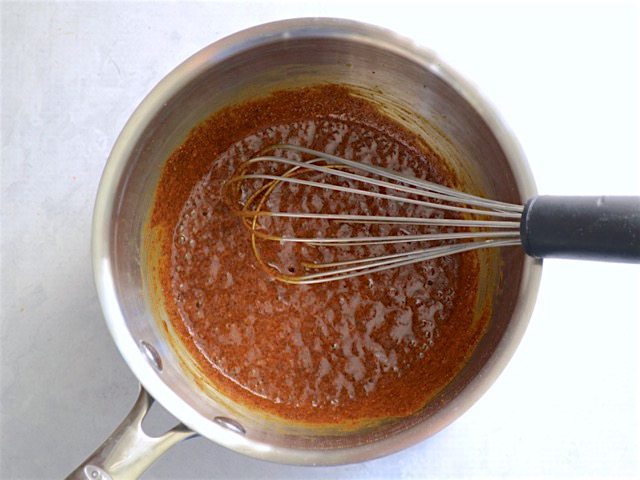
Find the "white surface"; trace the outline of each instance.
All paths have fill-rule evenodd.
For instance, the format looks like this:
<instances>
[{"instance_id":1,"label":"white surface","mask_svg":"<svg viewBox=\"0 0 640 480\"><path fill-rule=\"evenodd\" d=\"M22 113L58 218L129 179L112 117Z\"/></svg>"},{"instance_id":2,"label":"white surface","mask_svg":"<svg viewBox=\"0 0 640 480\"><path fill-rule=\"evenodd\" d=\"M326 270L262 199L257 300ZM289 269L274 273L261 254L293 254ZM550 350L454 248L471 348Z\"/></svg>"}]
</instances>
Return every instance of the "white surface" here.
<instances>
[{"instance_id":1,"label":"white surface","mask_svg":"<svg viewBox=\"0 0 640 480\"><path fill-rule=\"evenodd\" d=\"M136 395L136 381L119 356L103 322L92 280L89 247L92 206L101 171L117 134L139 101L172 67L212 41L250 25L287 17L320 15L348 17L386 26L437 51L445 60L475 82L501 112L524 146L541 192L556 194L640 194L638 9L629 3L616 6L467 6L409 6L396 1L392 6L322 2L317 7L291 3L277 4L72 3L68 4L2 3L2 223L1 478L61 478L106 438L128 410ZM640 478L639 266L547 261L539 298L528 332L514 358L492 389L461 419L435 437L401 453L365 464L327 468L288 467L249 459L197 438L175 446L146 473L146 478L304 478L619 477ZM171 424L170 416L156 408L148 424L153 432Z\"/></svg>"}]
</instances>

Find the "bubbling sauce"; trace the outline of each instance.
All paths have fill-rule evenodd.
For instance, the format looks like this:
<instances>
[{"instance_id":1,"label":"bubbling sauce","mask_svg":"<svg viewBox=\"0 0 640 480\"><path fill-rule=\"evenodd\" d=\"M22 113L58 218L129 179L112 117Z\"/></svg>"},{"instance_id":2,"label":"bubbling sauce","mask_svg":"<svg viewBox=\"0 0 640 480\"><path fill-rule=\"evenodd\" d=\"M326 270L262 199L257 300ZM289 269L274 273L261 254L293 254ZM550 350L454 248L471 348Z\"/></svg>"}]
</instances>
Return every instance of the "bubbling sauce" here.
<instances>
[{"instance_id":1,"label":"bubbling sauce","mask_svg":"<svg viewBox=\"0 0 640 480\"><path fill-rule=\"evenodd\" d=\"M166 163L157 192L150 227L167 233L160 239L161 258L157 272L171 324L210 382L233 400L284 419L311 424L354 424L411 414L420 409L458 373L476 345L486 325L474 318L473 309L478 287L478 260L474 252L437 259L355 278L314 285L290 285L275 280L256 264L249 241L249 234L221 196L222 186L242 161L253 158L265 146L282 143L304 146L455 187L456 176L434 152L367 102L352 95L347 87L327 85L279 92L220 111L193 130ZM287 185L269 198L270 210L443 217L439 210ZM405 245L319 249L312 252L305 246L267 242L260 248L275 266L294 271L299 257L319 257L325 261L405 251L412 246ZM330 224L317 221L297 227L306 236L395 235L397 226ZM292 225L283 225L284 233L292 234ZM404 233L413 233L417 227L408 227Z\"/></svg>"}]
</instances>

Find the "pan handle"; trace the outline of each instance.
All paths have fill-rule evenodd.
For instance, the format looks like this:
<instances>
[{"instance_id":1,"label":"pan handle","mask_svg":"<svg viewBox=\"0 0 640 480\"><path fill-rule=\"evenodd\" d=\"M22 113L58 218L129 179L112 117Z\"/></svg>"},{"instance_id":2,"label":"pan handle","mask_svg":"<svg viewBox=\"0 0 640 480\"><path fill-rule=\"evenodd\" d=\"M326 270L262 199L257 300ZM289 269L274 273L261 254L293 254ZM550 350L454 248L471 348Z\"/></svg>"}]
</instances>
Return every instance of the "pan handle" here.
<instances>
[{"instance_id":1,"label":"pan handle","mask_svg":"<svg viewBox=\"0 0 640 480\"><path fill-rule=\"evenodd\" d=\"M181 423L157 438L149 436L142 429L142 423L154 400L140 384L140 391L137 399L130 412L104 443L67 477L68 480L114 480L138 478L146 469L166 451L175 444L183 440L198 435Z\"/></svg>"}]
</instances>

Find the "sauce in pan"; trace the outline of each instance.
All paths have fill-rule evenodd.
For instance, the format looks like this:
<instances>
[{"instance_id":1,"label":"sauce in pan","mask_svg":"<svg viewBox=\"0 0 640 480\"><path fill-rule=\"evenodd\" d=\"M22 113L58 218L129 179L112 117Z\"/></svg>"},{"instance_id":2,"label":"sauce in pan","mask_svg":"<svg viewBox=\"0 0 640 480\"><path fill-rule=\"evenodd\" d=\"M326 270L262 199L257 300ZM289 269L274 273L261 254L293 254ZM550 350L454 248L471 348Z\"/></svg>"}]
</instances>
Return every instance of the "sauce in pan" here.
<instances>
[{"instance_id":1,"label":"sauce in pan","mask_svg":"<svg viewBox=\"0 0 640 480\"><path fill-rule=\"evenodd\" d=\"M456 185L455 175L435 153L427 148L408 131L341 86L327 85L279 92L220 111L193 130L183 144L171 155L162 173L149 226L170 233L161 240L161 260L158 271L166 309L174 329L208 379L223 393L242 404L290 420L313 424L352 424L407 415L419 410L460 371L482 335L486 320L474 321L473 309L478 287L478 260L475 252L446 257L360 277L317 285L290 285L274 280L256 264L249 241L249 233L221 197L221 188L240 162L255 156L262 147L278 143L292 143L378 165L447 185ZM303 211L439 216L439 211L338 195L334 192L291 188L269 199L281 212L294 207ZM303 247L267 242L260 247L265 257L280 267L295 271L298 256L312 255ZM308 234L360 235L394 233L393 227L308 224L298 227ZM315 251L324 261L403 250L407 245L360 247L348 253L336 248Z\"/></svg>"}]
</instances>

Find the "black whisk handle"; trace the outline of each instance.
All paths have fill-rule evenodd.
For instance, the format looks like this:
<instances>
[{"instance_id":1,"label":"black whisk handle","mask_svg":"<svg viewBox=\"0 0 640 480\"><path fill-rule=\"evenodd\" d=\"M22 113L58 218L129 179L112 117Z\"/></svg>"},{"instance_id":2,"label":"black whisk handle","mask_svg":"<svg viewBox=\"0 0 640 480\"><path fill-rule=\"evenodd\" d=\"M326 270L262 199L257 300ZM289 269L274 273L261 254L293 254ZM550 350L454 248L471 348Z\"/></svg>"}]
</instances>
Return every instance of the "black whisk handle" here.
<instances>
[{"instance_id":1,"label":"black whisk handle","mask_svg":"<svg viewBox=\"0 0 640 480\"><path fill-rule=\"evenodd\" d=\"M539 258L570 258L619 262L640 263L640 196L539 196L530 199L525 205L522 217L520 231L523 248L528 255Z\"/></svg>"}]
</instances>

